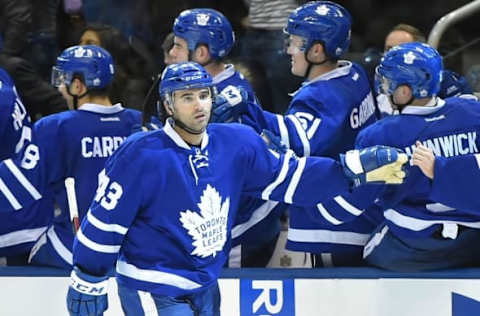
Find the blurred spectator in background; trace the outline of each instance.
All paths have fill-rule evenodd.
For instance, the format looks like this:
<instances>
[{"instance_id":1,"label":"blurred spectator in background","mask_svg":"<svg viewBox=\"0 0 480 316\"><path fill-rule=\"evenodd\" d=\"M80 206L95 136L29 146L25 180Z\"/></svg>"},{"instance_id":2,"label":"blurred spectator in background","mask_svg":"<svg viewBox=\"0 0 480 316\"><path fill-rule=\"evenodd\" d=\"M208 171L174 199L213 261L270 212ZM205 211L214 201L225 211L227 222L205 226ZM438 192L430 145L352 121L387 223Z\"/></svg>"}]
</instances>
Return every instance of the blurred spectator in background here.
<instances>
[{"instance_id":1,"label":"blurred spectator in background","mask_svg":"<svg viewBox=\"0 0 480 316\"><path fill-rule=\"evenodd\" d=\"M134 48L124 35L112 26L98 23L91 23L86 26L82 33L78 44L83 45L96 45L105 48L113 57L116 64L116 72L115 77L110 94L110 99L115 103L120 102L128 107L140 109L151 83L149 78L153 75L154 67L152 65L153 59L148 50L142 46Z\"/></svg>"},{"instance_id":2,"label":"blurred spectator in background","mask_svg":"<svg viewBox=\"0 0 480 316\"><path fill-rule=\"evenodd\" d=\"M169 54L171 53L169 53L172 48L174 44L174 34L175 33L171 32L165 38L162 43L163 59L164 64L167 65L174 63L174 57Z\"/></svg>"},{"instance_id":3,"label":"blurred spectator in background","mask_svg":"<svg viewBox=\"0 0 480 316\"><path fill-rule=\"evenodd\" d=\"M260 70L265 74L265 84L264 88L269 99L260 99L260 102L264 108L276 113L282 113L286 110L290 100L288 93L297 89L302 80L292 75L290 71L291 63L285 51L285 36L283 33L283 29L291 12L296 9L299 3L294 0L245 0L249 8L248 19L245 23L247 28L245 35L240 40L240 45L239 49L244 60L252 64L252 68Z\"/></svg>"},{"instance_id":4,"label":"blurred spectator in background","mask_svg":"<svg viewBox=\"0 0 480 316\"><path fill-rule=\"evenodd\" d=\"M35 25L32 25L32 2L29 0L0 0L0 32L3 40L0 55L0 67L4 67L12 77L18 90L19 94L23 100L33 120L39 117L67 109L66 102L58 91L50 86L50 84L42 78L36 70L29 57L30 47L37 35L41 33L29 32L35 26L40 26L44 11L35 12ZM50 8L51 2L40 2ZM43 68L48 66L44 65Z\"/></svg>"}]
</instances>

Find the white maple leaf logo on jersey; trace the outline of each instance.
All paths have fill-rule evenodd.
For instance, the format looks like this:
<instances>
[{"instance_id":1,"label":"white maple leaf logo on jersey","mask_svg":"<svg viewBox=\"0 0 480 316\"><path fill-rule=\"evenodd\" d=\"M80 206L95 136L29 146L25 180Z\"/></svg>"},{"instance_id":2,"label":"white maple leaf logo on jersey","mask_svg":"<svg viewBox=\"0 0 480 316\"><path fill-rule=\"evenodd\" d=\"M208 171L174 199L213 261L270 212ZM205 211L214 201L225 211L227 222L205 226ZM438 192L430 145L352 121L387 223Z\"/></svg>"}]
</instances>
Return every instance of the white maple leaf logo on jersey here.
<instances>
[{"instance_id":1,"label":"white maple leaf logo on jersey","mask_svg":"<svg viewBox=\"0 0 480 316\"><path fill-rule=\"evenodd\" d=\"M415 53L414 55L411 51L403 55L405 65L406 64L413 64L413 63L416 58Z\"/></svg>"},{"instance_id":2,"label":"white maple leaf logo on jersey","mask_svg":"<svg viewBox=\"0 0 480 316\"><path fill-rule=\"evenodd\" d=\"M208 22L210 17L208 14L201 13L196 15L197 23L198 25L203 26L207 25Z\"/></svg>"},{"instance_id":3,"label":"white maple leaf logo on jersey","mask_svg":"<svg viewBox=\"0 0 480 316\"><path fill-rule=\"evenodd\" d=\"M321 5L317 7L316 12L317 14L322 15L327 15L330 9L325 5Z\"/></svg>"},{"instance_id":4,"label":"white maple leaf logo on jersey","mask_svg":"<svg viewBox=\"0 0 480 316\"><path fill-rule=\"evenodd\" d=\"M215 188L208 184L200 199L200 203L197 204L200 210L200 214L189 210L180 213L180 221L189 234L193 239L193 246L195 247L191 254L204 258L212 255L215 257L216 253L222 250L227 238L227 223L229 208L229 198L228 196L222 204L222 198Z\"/></svg>"}]
</instances>

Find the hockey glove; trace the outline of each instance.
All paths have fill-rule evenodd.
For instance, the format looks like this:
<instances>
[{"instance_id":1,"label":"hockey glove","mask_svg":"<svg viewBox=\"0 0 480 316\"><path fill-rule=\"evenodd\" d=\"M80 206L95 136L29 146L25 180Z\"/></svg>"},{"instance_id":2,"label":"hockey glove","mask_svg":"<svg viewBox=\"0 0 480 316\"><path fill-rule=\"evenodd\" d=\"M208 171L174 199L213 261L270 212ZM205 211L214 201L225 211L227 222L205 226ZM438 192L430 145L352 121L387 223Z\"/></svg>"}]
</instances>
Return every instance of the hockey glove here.
<instances>
[{"instance_id":1,"label":"hockey glove","mask_svg":"<svg viewBox=\"0 0 480 316\"><path fill-rule=\"evenodd\" d=\"M83 272L77 267L75 267L71 274L71 280L72 282L69 288L67 296L67 308L71 316L92 316L103 315L103 313L108 307L107 290L108 280L108 276L101 277L90 275Z\"/></svg>"},{"instance_id":2,"label":"hockey glove","mask_svg":"<svg viewBox=\"0 0 480 316\"><path fill-rule=\"evenodd\" d=\"M354 187L368 183L391 184L402 184L406 176L405 168L405 164L408 160L407 155L398 149L385 146L374 146L359 150L350 150L345 154L340 154L340 159L347 177L351 179Z\"/></svg>"},{"instance_id":3,"label":"hockey glove","mask_svg":"<svg viewBox=\"0 0 480 316\"><path fill-rule=\"evenodd\" d=\"M285 144L281 141L281 138L275 135L270 131L264 129L261 135L270 150L272 150L280 154L284 154L287 150L287 148Z\"/></svg>"},{"instance_id":4,"label":"hockey glove","mask_svg":"<svg viewBox=\"0 0 480 316\"><path fill-rule=\"evenodd\" d=\"M218 94L213 105L212 114L212 122L220 123L224 123L238 121L238 118L242 112L242 110L245 111L247 104L248 95L246 91L242 87L238 86L237 87L230 85L223 89L220 94Z\"/></svg>"}]
</instances>

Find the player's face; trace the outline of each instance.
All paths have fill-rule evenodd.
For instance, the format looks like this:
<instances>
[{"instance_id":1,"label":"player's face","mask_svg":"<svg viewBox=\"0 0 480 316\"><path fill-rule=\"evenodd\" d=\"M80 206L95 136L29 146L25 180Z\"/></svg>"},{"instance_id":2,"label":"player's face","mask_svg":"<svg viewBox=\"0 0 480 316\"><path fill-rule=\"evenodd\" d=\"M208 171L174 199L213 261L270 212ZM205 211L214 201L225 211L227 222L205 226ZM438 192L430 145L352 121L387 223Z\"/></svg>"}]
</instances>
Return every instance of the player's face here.
<instances>
[{"instance_id":1,"label":"player's face","mask_svg":"<svg viewBox=\"0 0 480 316\"><path fill-rule=\"evenodd\" d=\"M388 34L385 40L384 52L386 52L392 48L392 47L405 43L413 42L414 40L413 36L409 33L405 31L400 30L396 30Z\"/></svg>"},{"instance_id":2,"label":"player's face","mask_svg":"<svg viewBox=\"0 0 480 316\"><path fill-rule=\"evenodd\" d=\"M294 35L290 35L288 40L289 40L287 48L287 54L291 56L291 71L293 75L304 77L308 67L308 62L306 61L305 54L303 50L304 43L305 39L299 36Z\"/></svg>"},{"instance_id":3,"label":"player's face","mask_svg":"<svg viewBox=\"0 0 480 316\"><path fill-rule=\"evenodd\" d=\"M171 57L171 61L174 63L188 62L189 54L188 46L186 40L183 39L179 37L175 36L174 39L174 43L172 47L169 52L169 56Z\"/></svg>"},{"instance_id":4,"label":"player's face","mask_svg":"<svg viewBox=\"0 0 480 316\"><path fill-rule=\"evenodd\" d=\"M207 88L201 88L197 89L192 89L175 91L173 97L174 107L174 111L173 115L174 119L181 121L187 127L192 130L200 132L205 130L210 118L212 105L212 96L211 89Z\"/></svg>"}]
</instances>

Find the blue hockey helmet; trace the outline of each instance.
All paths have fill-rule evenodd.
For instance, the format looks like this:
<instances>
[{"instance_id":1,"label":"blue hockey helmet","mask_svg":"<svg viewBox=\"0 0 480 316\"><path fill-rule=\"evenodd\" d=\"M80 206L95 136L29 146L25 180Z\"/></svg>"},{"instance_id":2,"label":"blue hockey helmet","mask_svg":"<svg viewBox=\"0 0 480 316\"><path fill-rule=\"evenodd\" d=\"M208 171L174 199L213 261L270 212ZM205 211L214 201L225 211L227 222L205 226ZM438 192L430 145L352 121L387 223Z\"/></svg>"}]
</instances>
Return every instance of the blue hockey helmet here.
<instances>
[{"instance_id":1,"label":"blue hockey helmet","mask_svg":"<svg viewBox=\"0 0 480 316\"><path fill-rule=\"evenodd\" d=\"M109 85L112 81L114 76L114 66L112 56L104 49L94 45L83 45L79 46L73 46L64 50L57 58L56 65L52 67L52 71L51 82L53 86L57 87L64 83L68 87L76 76L82 79L87 88L91 90L97 90L102 89Z\"/></svg>"},{"instance_id":2,"label":"blue hockey helmet","mask_svg":"<svg viewBox=\"0 0 480 316\"><path fill-rule=\"evenodd\" d=\"M415 98L424 98L437 95L440 89L440 84L442 79L443 63L442 58L437 50L427 44L418 42L411 42L398 45L389 50L385 55L376 70L376 79L378 83L379 92L388 95L392 95L396 88L402 85L407 85L412 89L412 93Z\"/></svg>"},{"instance_id":3,"label":"blue hockey helmet","mask_svg":"<svg viewBox=\"0 0 480 316\"><path fill-rule=\"evenodd\" d=\"M160 97L165 98L173 93L174 91L201 88L209 88L213 87L213 81L211 76L200 64L193 62L182 63L169 65L162 74L161 81L159 85L159 93Z\"/></svg>"},{"instance_id":4,"label":"blue hockey helmet","mask_svg":"<svg viewBox=\"0 0 480 316\"><path fill-rule=\"evenodd\" d=\"M350 13L344 8L338 4L328 1L312 1L300 7L293 11L289 18L284 32L290 35L296 35L307 39L302 49L307 50L317 41L321 42L324 46L327 56L331 58L338 59L341 55L347 51L350 44L351 30L351 25L352 21Z\"/></svg>"},{"instance_id":5,"label":"blue hockey helmet","mask_svg":"<svg viewBox=\"0 0 480 316\"><path fill-rule=\"evenodd\" d=\"M209 52L213 59L219 59L225 57L232 49L235 39L234 33L230 23L226 17L221 13L212 9L203 8L187 10L183 11L176 19L173 26L173 31L175 35L187 41L189 51L195 50L200 44L204 44L208 46Z\"/></svg>"}]
</instances>

